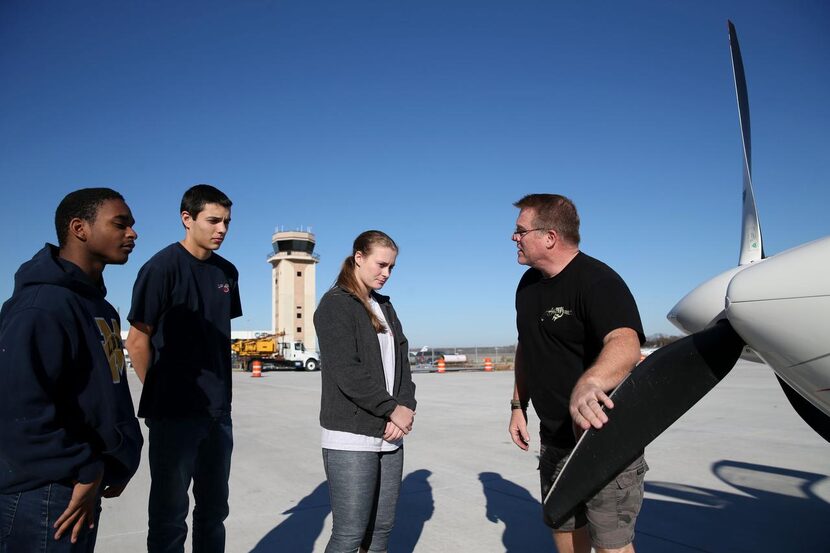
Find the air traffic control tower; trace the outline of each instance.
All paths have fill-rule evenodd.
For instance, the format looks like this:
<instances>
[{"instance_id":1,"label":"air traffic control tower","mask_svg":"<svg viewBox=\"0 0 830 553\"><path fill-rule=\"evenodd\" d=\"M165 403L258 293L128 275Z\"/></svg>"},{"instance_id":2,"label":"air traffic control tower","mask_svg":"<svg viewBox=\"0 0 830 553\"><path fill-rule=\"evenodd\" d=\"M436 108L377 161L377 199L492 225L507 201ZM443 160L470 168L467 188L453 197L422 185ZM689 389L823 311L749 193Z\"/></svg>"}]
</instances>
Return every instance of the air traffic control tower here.
<instances>
[{"instance_id":1,"label":"air traffic control tower","mask_svg":"<svg viewBox=\"0 0 830 553\"><path fill-rule=\"evenodd\" d=\"M316 306L316 265L319 261L319 256L313 253L315 238L311 232L299 231L276 231L272 237L273 254L266 259L272 266L273 289L272 296L272 326L275 333L284 333L283 341L288 343L303 342L307 351L316 351L317 345L313 317Z\"/></svg>"}]
</instances>

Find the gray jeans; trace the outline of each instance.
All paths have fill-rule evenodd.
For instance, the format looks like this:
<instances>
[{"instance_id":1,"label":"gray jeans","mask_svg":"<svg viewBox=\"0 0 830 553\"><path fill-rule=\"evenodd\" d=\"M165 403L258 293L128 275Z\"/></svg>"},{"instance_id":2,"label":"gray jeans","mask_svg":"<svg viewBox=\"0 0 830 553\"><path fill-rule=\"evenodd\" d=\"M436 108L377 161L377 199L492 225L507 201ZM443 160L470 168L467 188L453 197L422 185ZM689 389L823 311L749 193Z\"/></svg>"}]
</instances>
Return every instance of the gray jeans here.
<instances>
[{"instance_id":1,"label":"gray jeans","mask_svg":"<svg viewBox=\"0 0 830 553\"><path fill-rule=\"evenodd\" d=\"M386 552L388 539L394 524L396 508L402 478L403 458L403 447L391 452L377 452L347 451L326 449L322 450L324 465L328 481L333 522L332 534L324 553L356 553L359 547L372 552Z\"/></svg>"}]
</instances>

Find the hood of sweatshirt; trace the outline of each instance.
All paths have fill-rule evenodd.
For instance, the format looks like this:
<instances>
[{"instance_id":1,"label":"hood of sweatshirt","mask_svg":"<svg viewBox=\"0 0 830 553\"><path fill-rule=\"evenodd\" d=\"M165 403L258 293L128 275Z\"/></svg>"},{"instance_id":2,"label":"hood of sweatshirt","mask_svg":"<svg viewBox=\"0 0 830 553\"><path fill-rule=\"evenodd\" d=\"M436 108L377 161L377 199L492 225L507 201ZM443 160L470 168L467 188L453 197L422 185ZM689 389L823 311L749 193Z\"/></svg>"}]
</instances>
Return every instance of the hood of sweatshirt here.
<instances>
[{"instance_id":1,"label":"hood of sweatshirt","mask_svg":"<svg viewBox=\"0 0 830 553\"><path fill-rule=\"evenodd\" d=\"M14 295L20 293L25 287L45 284L49 284L67 288L83 296L91 298L104 298L106 294L106 289L102 283L96 284L75 264L59 257L59 248L48 243L34 255L32 259L22 264L14 276Z\"/></svg>"}]
</instances>

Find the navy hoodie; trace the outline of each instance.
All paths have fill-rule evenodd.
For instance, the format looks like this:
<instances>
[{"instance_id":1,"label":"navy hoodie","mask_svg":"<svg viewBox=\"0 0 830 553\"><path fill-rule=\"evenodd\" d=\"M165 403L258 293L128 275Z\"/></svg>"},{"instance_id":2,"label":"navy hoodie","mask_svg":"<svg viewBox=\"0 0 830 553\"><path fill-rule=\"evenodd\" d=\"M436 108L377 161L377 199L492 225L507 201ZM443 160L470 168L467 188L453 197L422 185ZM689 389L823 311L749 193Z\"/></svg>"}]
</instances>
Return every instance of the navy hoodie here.
<instances>
[{"instance_id":1,"label":"navy hoodie","mask_svg":"<svg viewBox=\"0 0 830 553\"><path fill-rule=\"evenodd\" d=\"M13 295L0 310L0 494L30 490L56 481L70 485L76 482L89 483L103 472L103 485L125 485L138 467L143 440L128 387L118 313L105 299L106 289L94 283L75 265L58 257L58 248L48 244L31 259L21 266L16 274Z\"/></svg>"}]
</instances>

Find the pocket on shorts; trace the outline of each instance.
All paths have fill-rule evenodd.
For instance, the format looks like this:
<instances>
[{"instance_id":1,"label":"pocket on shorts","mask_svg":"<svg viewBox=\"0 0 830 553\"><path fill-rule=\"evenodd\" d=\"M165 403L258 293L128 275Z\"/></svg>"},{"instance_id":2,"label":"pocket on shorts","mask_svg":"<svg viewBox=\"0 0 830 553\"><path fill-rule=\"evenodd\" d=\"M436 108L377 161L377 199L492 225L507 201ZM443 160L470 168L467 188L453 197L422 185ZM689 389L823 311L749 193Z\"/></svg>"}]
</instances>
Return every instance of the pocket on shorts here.
<instances>
[{"instance_id":1,"label":"pocket on shorts","mask_svg":"<svg viewBox=\"0 0 830 553\"><path fill-rule=\"evenodd\" d=\"M546 496L562 469L570 453L570 450L563 450L542 444L540 449L539 458L539 462L537 468L540 474L540 478L542 497Z\"/></svg>"},{"instance_id":2,"label":"pocket on shorts","mask_svg":"<svg viewBox=\"0 0 830 553\"><path fill-rule=\"evenodd\" d=\"M616 482L619 489L626 489L640 484L649 468L644 458L640 461L636 466L629 468L617 476Z\"/></svg>"},{"instance_id":3,"label":"pocket on shorts","mask_svg":"<svg viewBox=\"0 0 830 553\"><path fill-rule=\"evenodd\" d=\"M555 477L560 472L565 460L568 456L567 452L563 454L555 448L542 444L539 452L537 470L546 472Z\"/></svg>"},{"instance_id":4,"label":"pocket on shorts","mask_svg":"<svg viewBox=\"0 0 830 553\"><path fill-rule=\"evenodd\" d=\"M542 444L539 451L538 458L537 470L541 470L544 462L546 464L550 464L545 460L545 456L546 446Z\"/></svg>"}]
</instances>

